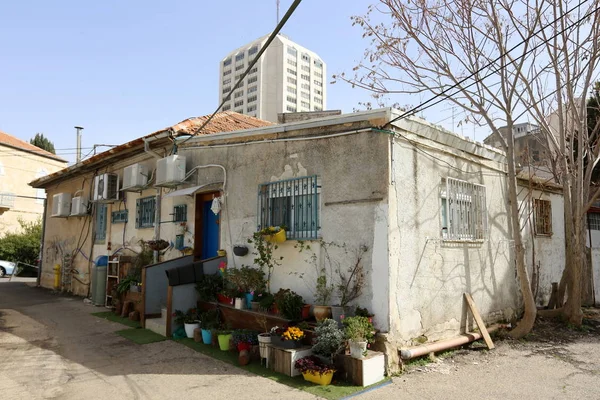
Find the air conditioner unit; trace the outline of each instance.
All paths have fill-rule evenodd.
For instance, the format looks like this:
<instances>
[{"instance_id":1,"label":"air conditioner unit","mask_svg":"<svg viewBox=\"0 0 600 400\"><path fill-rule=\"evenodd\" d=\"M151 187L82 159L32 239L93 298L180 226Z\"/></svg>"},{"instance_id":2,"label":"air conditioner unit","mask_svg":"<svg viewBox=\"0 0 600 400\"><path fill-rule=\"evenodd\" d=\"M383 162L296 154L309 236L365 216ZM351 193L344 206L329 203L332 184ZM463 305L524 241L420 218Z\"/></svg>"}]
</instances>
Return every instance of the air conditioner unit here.
<instances>
[{"instance_id":1,"label":"air conditioner unit","mask_svg":"<svg viewBox=\"0 0 600 400\"><path fill-rule=\"evenodd\" d=\"M52 210L51 217L66 217L70 216L71 204L71 193L59 193L54 195L53 194Z\"/></svg>"},{"instance_id":2,"label":"air conditioner unit","mask_svg":"<svg viewBox=\"0 0 600 400\"><path fill-rule=\"evenodd\" d=\"M118 195L119 177L115 174L106 173L95 177L94 182L94 186L93 201L100 202L112 202L118 199Z\"/></svg>"},{"instance_id":3,"label":"air conditioner unit","mask_svg":"<svg viewBox=\"0 0 600 400\"><path fill-rule=\"evenodd\" d=\"M148 181L148 168L140 164L134 164L125 168L123 174L123 181L122 190L139 190L144 188Z\"/></svg>"},{"instance_id":4,"label":"air conditioner unit","mask_svg":"<svg viewBox=\"0 0 600 400\"><path fill-rule=\"evenodd\" d=\"M73 197L71 201L71 210L70 215L73 216L83 216L88 214L88 200L80 196L76 196L78 197Z\"/></svg>"},{"instance_id":5,"label":"air conditioner unit","mask_svg":"<svg viewBox=\"0 0 600 400\"><path fill-rule=\"evenodd\" d=\"M155 186L170 187L176 186L184 182L186 173L186 160L185 156L177 155L172 155L157 161L156 178Z\"/></svg>"}]
</instances>

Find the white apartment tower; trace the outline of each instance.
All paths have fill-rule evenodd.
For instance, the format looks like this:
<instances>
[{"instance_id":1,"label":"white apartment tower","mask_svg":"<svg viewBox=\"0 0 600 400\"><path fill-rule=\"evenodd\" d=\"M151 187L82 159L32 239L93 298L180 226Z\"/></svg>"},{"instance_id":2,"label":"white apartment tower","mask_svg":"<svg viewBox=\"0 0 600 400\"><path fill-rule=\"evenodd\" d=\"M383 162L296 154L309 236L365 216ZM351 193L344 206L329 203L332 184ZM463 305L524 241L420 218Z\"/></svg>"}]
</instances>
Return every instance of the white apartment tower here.
<instances>
[{"instance_id":1,"label":"white apartment tower","mask_svg":"<svg viewBox=\"0 0 600 400\"><path fill-rule=\"evenodd\" d=\"M320 111L326 108L326 65L317 54L293 42L280 33L271 43L261 58L246 77L240 86L223 106L222 111L231 110L276 123L278 113L295 112ZM227 55L220 63L219 104L230 91L267 40L268 35L235 50Z\"/></svg>"}]
</instances>

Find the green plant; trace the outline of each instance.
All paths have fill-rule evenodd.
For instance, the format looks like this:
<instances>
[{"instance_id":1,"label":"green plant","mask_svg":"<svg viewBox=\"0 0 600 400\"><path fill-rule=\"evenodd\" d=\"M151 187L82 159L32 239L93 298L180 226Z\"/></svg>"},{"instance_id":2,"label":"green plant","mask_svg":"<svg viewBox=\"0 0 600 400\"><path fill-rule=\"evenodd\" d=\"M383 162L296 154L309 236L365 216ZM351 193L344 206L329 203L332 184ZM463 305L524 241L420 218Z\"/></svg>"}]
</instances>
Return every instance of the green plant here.
<instances>
[{"instance_id":1,"label":"green plant","mask_svg":"<svg viewBox=\"0 0 600 400\"><path fill-rule=\"evenodd\" d=\"M202 329L209 330L216 329L219 324L219 315L217 309L213 309L205 312L200 315L201 327Z\"/></svg>"},{"instance_id":2,"label":"green plant","mask_svg":"<svg viewBox=\"0 0 600 400\"><path fill-rule=\"evenodd\" d=\"M340 267L336 271L338 276L338 280L335 285L335 289L339 299L340 299L340 306L344 307L361 296L363 290L366 283L362 262L362 258L369 248L363 245L357 250L354 265L351 266L344 271Z\"/></svg>"},{"instance_id":3,"label":"green plant","mask_svg":"<svg viewBox=\"0 0 600 400\"><path fill-rule=\"evenodd\" d=\"M255 297L259 303L259 307L263 310L269 310L273 305L275 301L274 297L275 296L269 293L260 293Z\"/></svg>"},{"instance_id":4,"label":"green plant","mask_svg":"<svg viewBox=\"0 0 600 400\"><path fill-rule=\"evenodd\" d=\"M301 296L294 292L289 289L280 289L274 296L274 300L279 312L284 318L292 320L299 320L301 317L302 309L304 302Z\"/></svg>"},{"instance_id":5,"label":"green plant","mask_svg":"<svg viewBox=\"0 0 600 400\"><path fill-rule=\"evenodd\" d=\"M342 322L344 326L344 333L347 339L355 341L365 341L371 344L374 340L374 332L375 330L373 325L367 317L356 316L354 317L348 317L343 319Z\"/></svg>"},{"instance_id":6,"label":"green plant","mask_svg":"<svg viewBox=\"0 0 600 400\"><path fill-rule=\"evenodd\" d=\"M35 222L26 222L20 219L18 220L21 230L17 233L5 232L0 238L0 260L16 262L20 262L32 265L36 265L39 256L41 239L42 227L41 219ZM55 250L62 253L62 246L49 246L52 248L56 247Z\"/></svg>"},{"instance_id":7,"label":"green plant","mask_svg":"<svg viewBox=\"0 0 600 400\"><path fill-rule=\"evenodd\" d=\"M184 314L184 312L180 310L176 310L173 314L175 321L176 325L180 325L185 323L190 324L198 322L199 318L197 311L195 308L191 308L186 312Z\"/></svg>"},{"instance_id":8,"label":"green plant","mask_svg":"<svg viewBox=\"0 0 600 400\"><path fill-rule=\"evenodd\" d=\"M122 295L130 290L130 286L132 285L136 285L140 282L139 281L136 276L127 276L119 282L116 289L118 294Z\"/></svg>"},{"instance_id":9,"label":"green plant","mask_svg":"<svg viewBox=\"0 0 600 400\"><path fill-rule=\"evenodd\" d=\"M335 288L333 283L329 282L325 268L321 268L317 277L315 291L315 305L327 305L330 303L331 297Z\"/></svg>"},{"instance_id":10,"label":"green plant","mask_svg":"<svg viewBox=\"0 0 600 400\"><path fill-rule=\"evenodd\" d=\"M345 339L344 332L338 328L338 323L332 319L326 319L319 322L315 330L315 342L312 349L313 353L328 358L332 362L334 356L340 352L343 348Z\"/></svg>"},{"instance_id":11,"label":"green plant","mask_svg":"<svg viewBox=\"0 0 600 400\"><path fill-rule=\"evenodd\" d=\"M301 373L305 373L309 372L321 375L336 371L334 366L330 364L326 364L316 356L307 356L297 360L294 365Z\"/></svg>"},{"instance_id":12,"label":"green plant","mask_svg":"<svg viewBox=\"0 0 600 400\"><path fill-rule=\"evenodd\" d=\"M254 250L253 255L255 255L254 262L257 265L264 271L266 268L266 287L268 292L271 292L270 283L273 271L276 267L281 265L282 256L274 257L274 251L278 249L278 245L276 243L272 243L266 240L263 233L259 232L255 232L248 242L254 246Z\"/></svg>"},{"instance_id":13,"label":"green plant","mask_svg":"<svg viewBox=\"0 0 600 400\"><path fill-rule=\"evenodd\" d=\"M216 295L223 290L223 277L219 274L213 274L211 275L202 275L196 284L196 290L198 294L199 300L203 301L208 302L216 301Z\"/></svg>"},{"instance_id":14,"label":"green plant","mask_svg":"<svg viewBox=\"0 0 600 400\"><path fill-rule=\"evenodd\" d=\"M252 330L242 329L232 331L232 343L236 346L240 343L247 343L251 345L258 345L258 333Z\"/></svg>"},{"instance_id":15,"label":"green plant","mask_svg":"<svg viewBox=\"0 0 600 400\"><path fill-rule=\"evenodd\" d=\"M355 312L355 316L360 316L369 318L374 316L373 315L373 314L369 312L370 311L366 308L362 308L359 306L357 306Z\"/></svg>"},{"instance_id":16,"label":"green plant","mask_svg":"<svg viewBox=\"0 0 600 400\"><path fill-rule=\"evenodd\" d=\"M262 270L254 268L248 266L244 266L239 270L241 271L243 287L246 293L248 293L265 290L266 285L265 274Z\"/></svg>"}]
</instances>

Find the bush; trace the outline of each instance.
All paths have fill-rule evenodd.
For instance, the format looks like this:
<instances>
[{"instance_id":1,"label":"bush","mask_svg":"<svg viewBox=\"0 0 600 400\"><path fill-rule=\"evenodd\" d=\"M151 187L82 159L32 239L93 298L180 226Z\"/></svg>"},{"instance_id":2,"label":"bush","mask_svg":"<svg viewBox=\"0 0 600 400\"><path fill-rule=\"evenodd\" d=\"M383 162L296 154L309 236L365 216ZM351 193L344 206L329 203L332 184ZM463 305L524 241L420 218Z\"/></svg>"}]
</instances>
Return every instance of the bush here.
<instances>
[{"instance_id":1,"label":"bush","mask_svg":"<svg viewBox=\"0 0 600 400\"><path fill-rule=\"evenodd\" d=\"M336 354L340 352L343 347L345 337L344 336L344 332L338 328L338 323L332 319L326 319L319 322L315 330L315 343L312 348L313 353L327 358L331 361Z\"/></svg>"},{"instance_id":2,"label":"bush","mask_svg":"<svg viewBox=\"0 0 600 400\"><path fill-rule=\"evenodd\" d=\"M25 222L20 219L21 233L6 233L0 239L0 259L15 262L20 262L32 265L37 265L41 243L42 225L41 220L34 222Z\"/></svg>"}]
</instances>

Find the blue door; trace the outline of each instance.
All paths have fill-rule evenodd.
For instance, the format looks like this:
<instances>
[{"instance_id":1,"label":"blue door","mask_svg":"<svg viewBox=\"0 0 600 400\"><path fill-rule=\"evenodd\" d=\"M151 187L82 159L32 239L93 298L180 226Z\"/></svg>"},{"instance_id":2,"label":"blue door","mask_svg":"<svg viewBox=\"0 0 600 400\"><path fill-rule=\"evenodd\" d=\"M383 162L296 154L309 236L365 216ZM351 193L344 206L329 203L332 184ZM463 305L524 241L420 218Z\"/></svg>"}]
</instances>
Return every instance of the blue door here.
<instances>
[{"instance_id":1,"label":"blue door","mask_svg":"<svg viewBox=\"0 0 600 400\"><path fill-rule=\"evenodd\" d=\"M219 216L214 214L211 209L212 199L207 201L203 201L202 208L202 252L201 259L205 259L215 257L217 256L217 251L219 248Z\"/></svg>"}]
</instances>

